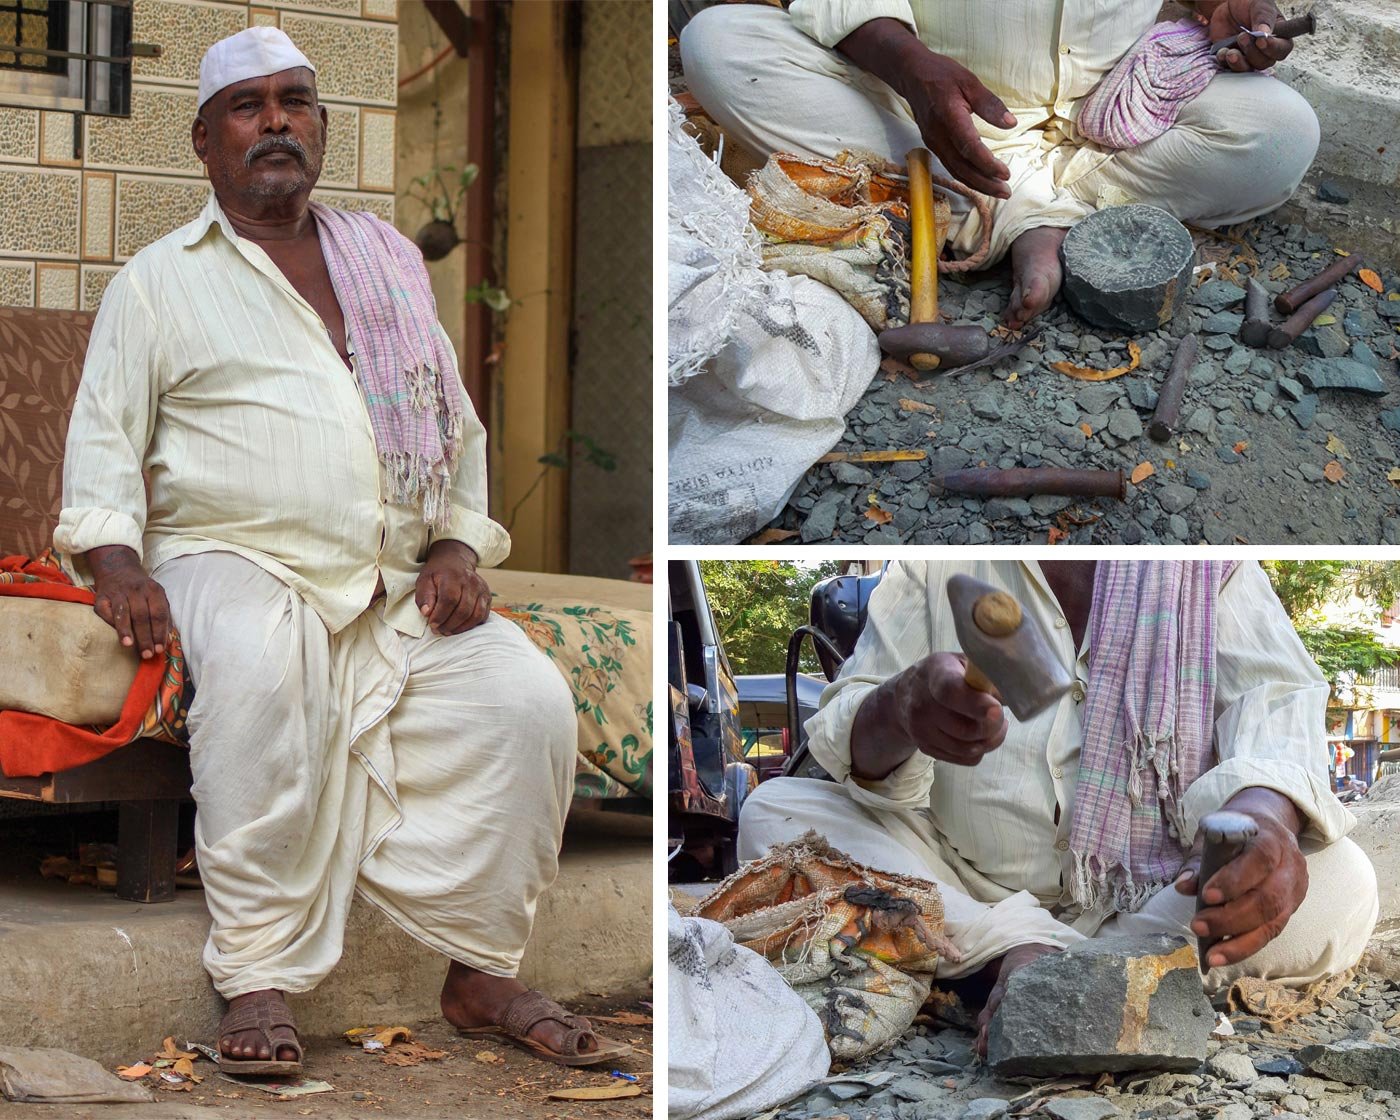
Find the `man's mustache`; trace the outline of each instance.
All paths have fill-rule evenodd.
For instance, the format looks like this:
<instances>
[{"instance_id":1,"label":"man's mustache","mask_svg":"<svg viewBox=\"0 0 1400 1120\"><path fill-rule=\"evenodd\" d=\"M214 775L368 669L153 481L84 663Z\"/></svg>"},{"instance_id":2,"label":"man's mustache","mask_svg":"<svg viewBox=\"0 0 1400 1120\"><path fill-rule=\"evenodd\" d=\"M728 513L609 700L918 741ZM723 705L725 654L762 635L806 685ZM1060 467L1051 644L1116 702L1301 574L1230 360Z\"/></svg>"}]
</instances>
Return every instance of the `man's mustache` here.
<instances>
[{"instance_id":1,"label":"man's mustache","mask_svg":"<svg viewBox=\"0 0 1400 1120\"><path fill-rule=\"evenodd\" d=\"M254 161L263 156L276 152L284 152L295 157L304 168L308 159L308 155L303 145L294 138L286 136L269 136L257 142L246 152L244 160L246 167L251 167Z\"/></svg>"}]
</instances>

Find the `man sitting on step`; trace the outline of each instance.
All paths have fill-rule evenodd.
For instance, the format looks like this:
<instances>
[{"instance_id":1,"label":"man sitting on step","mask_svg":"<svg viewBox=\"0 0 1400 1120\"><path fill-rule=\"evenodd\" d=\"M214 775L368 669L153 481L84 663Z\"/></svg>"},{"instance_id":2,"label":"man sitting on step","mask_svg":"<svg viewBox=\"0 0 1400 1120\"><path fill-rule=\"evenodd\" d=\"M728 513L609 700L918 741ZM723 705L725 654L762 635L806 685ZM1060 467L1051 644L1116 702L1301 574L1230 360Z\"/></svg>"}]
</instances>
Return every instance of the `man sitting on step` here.
<instances>
[{"instance_id":1,"label":"man sitting on step","mask_svg":"<svg viewBox=\"0 0 1400 1120\"><path fill-rule=\"evenodd\" d=\"M314 67L280 30L255 26L214 45L203 59L193 145L214 190L200 217L139 252L110 283L98 314L69 431L58 545L96 592L96 611L145 659L161 652L174 622L197 690L188 716L198 859L212 921L203 963L230 1007L219 1032L224 1070L295 1077L303 1055L284 994L312 990L338 962L352 894L382 909L401 930L449 958L442 1013L464 1033L499 1036L564 1065L612 1061L629 1049L598 1038L588 1024L515 979L540 893L553 881L575 765L576 727L572 697L560 674L516 626L496 615L478 567L499 564L510 548L506 532L486 516L484 431L465 397L419 251L382 220L308 203L326 152L327 114L318 102Z\"/></svg>"},{"instance_id":2,"label":"man sitting on step","mask_svg":"<svg viewBox=\"0 0 1400 1120\"><path fill-rule=\"evenodd\" d=\"M834 847L872 868L938 882L949 935L964 957L939 969L949 979L985 970L996 982L982 1019L983 1035L1011 972L1086 936L1156 934L1224 938L1207 952L1206 988L1214 993L1246 974L1300 986L1356 965L1378 918L1377 878L1365 853L1345 836L1354 822L1328 786L1325 717L1330 688L1305 651L1261 568L1253 561L902 561L892 562L874 593L858 644L807 725L812 755L836 781L785 777L763 784L743 803L739 858L751 861L813 829ZM1058 701L1024 723L1010 717L994 697L969 687L944 586L962 571L1011 594L1039 624L1076 682ZM1253 817L1259 836L1209 882L1200 885L1197 823L1222 807ZM1194 912L1201 887L1206 908Z\"/></svg>"},{"instance_id":3,"label":"man sitting on step","mask_svg":"<svg viewBox=\"0 0 1400 1120\"><path fill-rule=\"evenodd\" d=\"M1079 126L1083 101L1157 20L1162 0L1029 0L1015 4L980 0L794 0L790 8L728 4L705 9L684 28L680 43L688 87L711 117L756 156L785 152L832 158L845 149L870 152L903 166L908 150L924 145L935 155L935 170L988 197L992 208L988 263L1011 256L1014 284L1006 322L1017 329L1050 307L1062 284L1059 249L1069 229L1100 207L1138 202L1161 207L1181 220L1212 228L1235 224L1274 210L1292 196L1315 157L1321 135L1316 115L1304 98L1283 83L1259 74L1290 54L1292 42L1269 34L1281 18L1274 0L1197 0L1189 5L1215 42L1235 36L1238 44L1220 56L1226 65L1163 134L1127 150L1111 151L1088 142ZM966 257L979 247L985 231L977 211L955 195L951 250Z\"/></svg>"}]
</instances>

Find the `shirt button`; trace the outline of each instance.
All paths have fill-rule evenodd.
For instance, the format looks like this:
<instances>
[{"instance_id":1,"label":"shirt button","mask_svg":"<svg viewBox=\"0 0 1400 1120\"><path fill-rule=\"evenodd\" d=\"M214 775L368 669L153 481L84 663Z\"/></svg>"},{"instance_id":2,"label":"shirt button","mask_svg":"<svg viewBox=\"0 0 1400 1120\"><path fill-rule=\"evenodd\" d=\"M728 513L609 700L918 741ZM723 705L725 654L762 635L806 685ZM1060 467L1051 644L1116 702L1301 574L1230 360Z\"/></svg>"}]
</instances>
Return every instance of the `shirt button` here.
<instances>
[{"instance_id":1,"label":"shirt button","mask_svg":"<svg viewBox=\"0 0 1400 1120\"><path fill-rule=\"evenodd\" d=\"M1055 624L1056 628L1064 629L1067 625L1067 620L1062 617L1056 618Z\"/></svg>"},{"instance_id":2,"label":"shirt button","mask_svg":"<svg viewBox=\"0 0 1400 1120\"><path fill-rule=\"evenodd\" d=\"M1085 692L1081 685L1076 683L1071 690L1071 695L1075 702L1082 702L1085 697Z\"/></svg>"},{"instance_id":3,"label":"shirt button","mask_svg":"<svg viewBox=\"0 0 1400 1120\"><path fill-rule=\"evenodd\" d=\"M1067 851L1069 847L1069 842L1062 839L1055 844L1056 849L1062 852Z\"/></svg>"},{"instance_id":4,"label":"shirt button","mask_svg":"<svg viewBox=\"0 0 1400 1120\"><path fill-rule=\"evenodd\" d=\"M1052 768L1052 778L1059 779L1063 777L1063 770L1059 766Z\"/></svg>"},{"instance_id":5,"label":"shirt button","mask_svg":"<svg viewBox=\"0 0 1400 1120\"><path fill-rule=\"evenodd\" d=\"M1064 55L1068 55L1072 53L1072 47L1068 45L1064 45L1061 49L1060 53Z\"/></svg>"}]
</instances>

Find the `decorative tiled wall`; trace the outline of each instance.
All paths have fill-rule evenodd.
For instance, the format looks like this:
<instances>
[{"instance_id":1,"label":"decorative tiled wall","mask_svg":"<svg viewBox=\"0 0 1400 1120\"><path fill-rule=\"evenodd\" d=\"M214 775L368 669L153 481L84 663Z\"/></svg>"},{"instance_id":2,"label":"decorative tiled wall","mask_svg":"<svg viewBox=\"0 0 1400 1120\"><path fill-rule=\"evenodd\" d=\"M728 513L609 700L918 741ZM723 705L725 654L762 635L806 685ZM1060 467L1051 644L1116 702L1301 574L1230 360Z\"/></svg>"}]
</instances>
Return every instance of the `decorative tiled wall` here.
<instances>
[{"instance_id":1,"label":"decorative tiled wall","mask_svg":"<svg viewBox=\"0 0 1400 1120\"><path fill-rule=\"evenodd\" d=\"M393 222L398 56L397 0L134 0L134 40L161 45L161 56L134 62L131 118L75 118L73 114L0 107L0 305L94 309L119 266L146 245L195 217L208 197L207 179L191 148L189 134L196 101L200 59L210 44L249 25L281 26L318 68L318 87L329 116L329 139L318 198L342 208L371 211Z\"/></svg>"}]
</instances>

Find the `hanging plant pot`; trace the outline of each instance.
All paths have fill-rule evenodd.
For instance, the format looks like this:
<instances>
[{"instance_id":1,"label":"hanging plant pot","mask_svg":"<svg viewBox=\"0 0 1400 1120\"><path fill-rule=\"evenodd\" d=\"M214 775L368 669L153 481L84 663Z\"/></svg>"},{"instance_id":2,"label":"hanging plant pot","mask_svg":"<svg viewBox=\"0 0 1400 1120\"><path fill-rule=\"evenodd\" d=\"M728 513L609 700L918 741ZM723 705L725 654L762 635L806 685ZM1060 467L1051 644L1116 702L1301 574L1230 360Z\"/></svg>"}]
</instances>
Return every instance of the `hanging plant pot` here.
<instances>
[{"instance_id":1,"label":"hanging plant pot","mask_svg":"<svg viewBox=\"0 0 1400 1120\"><path fill-rule=\"evenodd\" d=\"M443 220L434 220L420 229L414 239L426 261L437 261L449 254L461 241L454 224Z\"/></svg>"}]
</instances>

